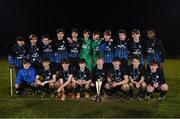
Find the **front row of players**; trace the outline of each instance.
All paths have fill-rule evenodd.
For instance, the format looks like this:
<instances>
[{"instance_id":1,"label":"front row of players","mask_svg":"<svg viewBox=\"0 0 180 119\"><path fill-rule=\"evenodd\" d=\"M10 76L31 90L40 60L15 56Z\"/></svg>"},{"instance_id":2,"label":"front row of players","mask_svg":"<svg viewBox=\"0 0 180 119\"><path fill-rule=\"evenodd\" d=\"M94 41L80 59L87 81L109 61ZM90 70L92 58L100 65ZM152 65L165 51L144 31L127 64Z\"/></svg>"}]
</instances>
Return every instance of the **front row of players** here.
<instances>
[{"instance_id":1,"label":"front row of players","mask_svg":"<svg viewBox=\"0 0 180 119\"><path fill-rule=\"evenodd\" d=\"M139 89L138 95L138 99L142 100L143 98L150 99L150 94L154 92L160 92L159 100L164 100L166 94L168 90L168 86L165 80L157 62L155 61L151 61L149 69L145 71L145 67L141 65L138 57L134 57L131 64L128 68L123 66L118 58L114 58L112 62L113 68L108 70L104 68L104 63L103 58L99 57L96 62L96 66L93 69L91 73L86 67L86 63L84 59L79 60L79 68L74 70L71 68L70 63L66 58L61 63L61 65L58 71L55 71L53 67L48 59L44 58L42 62L42 67L36 72L34 68L30 64L29 60L23 60L23 67L18 73L16 79L16 84L15 86L16 90L16 94L20 95L24 93L24 88L29 87L35 92L41 92L43 97L45 93L49 93L61 99L62 101L65 100L66 96L67 95L73 98L79 99L82 94L87 98L89 98L89 94L95 94L95 96L100 96L100 91L110 96L116 92L121 91L124 97L133 98L133 89Z\"/></svg>"}]
</instances>

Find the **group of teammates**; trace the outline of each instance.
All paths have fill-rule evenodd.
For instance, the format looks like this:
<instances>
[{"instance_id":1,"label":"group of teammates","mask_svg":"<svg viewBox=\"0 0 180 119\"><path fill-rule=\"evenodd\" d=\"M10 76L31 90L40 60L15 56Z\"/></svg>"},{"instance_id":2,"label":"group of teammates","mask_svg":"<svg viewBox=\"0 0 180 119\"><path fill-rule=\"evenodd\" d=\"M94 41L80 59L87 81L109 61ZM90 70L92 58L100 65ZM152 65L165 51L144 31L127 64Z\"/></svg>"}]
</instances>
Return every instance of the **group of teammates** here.
<instances>
[{"instance_id":1,"label":"group of teammates","mask_svg":"<svg viewBox=\"0 0 180 119\"><path fill-rule=\"evenodd\" d=\"M119 90L129 97L133 97L133 88L139 88L138 97L140 99L145 98L150 99L151 92L158 91L160 94L159 100L165 99L165 95L168 90L168 86L164 78L163 70L164 52L164 48L162 42L156 36L155 30L147 30L147 41L140 38L141 35L139 30L135 29L132 32L132 39L128 39L125 30L119 30L117 39L111 39L111 30L105 30L103 38L100 38L100 33L96 31L92 33L92 39L90 39L90 32L84 29L83 34L84 38L78 38L78 29L71 29L71 38L64 38L64 30L60 28L61 29L57 29L57 37L55 40L51 40L48 35L44 35L41 41L38 41L35 34L30 35L29 39L30 43L25 45L25 40L23 36L17 37L16 44L13 46L8 59L10 66L15 66L16 72L16 79L15 86L17 94L21 94L24 92L24 88L28 86L34 91L40 90L40 92L53 93L62 100L65 100L65 94L69 94L71 97L80 98L82 91L87 99L89 96L89 91L95 92L96 88L97 80L101 80L102 84L101 89L102 90L109 95ZM145 70L144 57L147 57L147 66ZM132 63L128 67L128 59L132 59Z\"/></svg>"}]
</instances>

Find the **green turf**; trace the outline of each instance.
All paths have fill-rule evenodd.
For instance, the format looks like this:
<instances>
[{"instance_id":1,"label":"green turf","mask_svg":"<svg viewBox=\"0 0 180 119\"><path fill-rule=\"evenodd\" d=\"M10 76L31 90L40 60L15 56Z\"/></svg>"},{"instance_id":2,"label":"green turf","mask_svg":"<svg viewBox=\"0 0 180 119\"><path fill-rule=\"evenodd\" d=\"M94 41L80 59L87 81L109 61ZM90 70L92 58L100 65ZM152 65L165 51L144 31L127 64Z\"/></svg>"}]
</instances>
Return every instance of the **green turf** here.
<instances>
[{"instance_id":1,"label":"green turf","mask_svg":"<svg viewBox=\"0 0 180 119\"><path fill-rule=\"evenodd\" d=\"M180 60L168 59L164 65L165 76L170 88L165 101L161 102L157 101L157 95L155 95L153 99L149 101L143 101L133 100L129 101L121 100L108 100L98 105L90 100L80 99L82 100L68 100L61 102L56 99L52 98L46 98L42 99L37 96L35 97L30 96L22 97L18 97L16 96L10 97L10 87L8 66L6 61L2 60L0 62L0 117L7 117L11 118L16 117L42 117L46 118L51 117L100 117L139 117L180 117L180 84L179 86L180 78Z\"/></svg>"}]
</instances>

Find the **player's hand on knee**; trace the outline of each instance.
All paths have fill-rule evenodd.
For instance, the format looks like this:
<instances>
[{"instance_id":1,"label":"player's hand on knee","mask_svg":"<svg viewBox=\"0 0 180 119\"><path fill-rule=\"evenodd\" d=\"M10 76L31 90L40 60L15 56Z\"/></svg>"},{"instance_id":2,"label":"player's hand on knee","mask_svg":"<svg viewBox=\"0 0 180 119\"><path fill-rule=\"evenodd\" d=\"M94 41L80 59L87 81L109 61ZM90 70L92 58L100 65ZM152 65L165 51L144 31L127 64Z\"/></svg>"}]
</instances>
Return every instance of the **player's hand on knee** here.
<instances>
[{"instance_id":1,"label":"player's hand on knee","mask_svg":"<svg viewBox=\"0 0 180 119\"><path fill-rule=\"evenodd\" d=\"M158 83L154 83L153 86L153 87L158 88L159 86L159 84Z\"/></svg>"},{"instance_id":2,"label":"player's hand on knee","mask_svg":"<svg viewBox=\"0 0 180 119\"><path fill-rule=\"evenodd\" d=\"M140 84L138 83L136 83L136 88L139 88L140 86Z\"/></svg>"}]
</instances>

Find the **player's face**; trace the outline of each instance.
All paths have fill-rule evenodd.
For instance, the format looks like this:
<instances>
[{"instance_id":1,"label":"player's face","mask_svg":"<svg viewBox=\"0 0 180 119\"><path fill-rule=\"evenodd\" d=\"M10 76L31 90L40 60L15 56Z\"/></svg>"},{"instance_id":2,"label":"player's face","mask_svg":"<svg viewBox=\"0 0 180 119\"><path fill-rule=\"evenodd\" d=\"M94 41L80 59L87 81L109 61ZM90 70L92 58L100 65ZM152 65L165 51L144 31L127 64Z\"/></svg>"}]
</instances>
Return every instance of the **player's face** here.
<instances>
[{"instance_id":1,"label":"player's face","mask_svg":"<svg viewBox=\"0 0 180 119\"><path fill-rule=\"evenodd\" d=\"M71 33L73 34L71 34L73 38L77 38L78 37L78 33L74 32Z\"/></svg>"},{"instance_id":2,"label":"player's face","mask_svg":"<svg viewBox=\"0 0 180 119\"><path fill-rule=\"evenodd\" d=\"M104 63L103 59L97 59L96 63L98 67L99 66L103 66Z\"/></svg>"},{"instance_id":3,"label":"player's face","mask_svg":"<svg viewBox=\"0 0 180 119\"><path fill-rule=\"evenodd\" d=\"M158 68L158 65L150 65L150 68L151 72L156 72Z\"/></svg>"},{"instance_id":4,"label":"player's face","mask_svg":"<svg viewBox=\"0 0 180 119\"><path fill-rule=\"evenodd\" d=\"M69 64L67 63L63 63L62 66L64 70L67 70L69 68Z\"/></svg>"},{"instance_id":5,"label":"player's face","mask_svg":"<svg viewBox=\"0 0 180 119\"><path fill-rule=\"evenodd\" d=\"M147 31L147 36L149 39L153 39L155 36L156 35L154 31Z\"/></svg>"},{"instance_id":6,"label":"player's face","mask_svg":"<svg viewBox=\"0 0 180 119\"><path fill-rule=\"evenodd\" d=\"M132 63L134 67L138 67L140 63L140 61L136 59L133 59Z\"/></svg>"},{"instance_id":7,"label":"player's face","mask_svg":"<svg viewBox=\"0 0 180 119\"><path fill-rule=\"evenodd\" d=\"M93 40L95 40L99 39L99 35L95 34L93 34Z\"/></svg>"},{"instance_id":8,"label":"player's face","mask_svg":"<svg viewBox=\"0 0 180 119\"><path fill-rule=\"evenodd\" d=\"M138 40L140 38L140 34L133 33L132 36L133 40Z\"/></svg>"},{"instance_id":9,"label":"player's face","mask_svg":"<svg viewBox=\"0 0 180 119\"><path fill-rule=\"evenodd\" d=\"M49 45L50 41L48 38L43 38L43 44L45 45Z\"/></svg>"},{"instance_id":10,"label":"player's face","mask_svg":"<svg viewBox=\"0 0 180 119\"><path fill-rule=\"evenodd\" d=\"M59 38L63 38L64 37L64 33L63 32L59 32L58 34L57 32L57 37Z\"/></svg>"},{"instance_id":11,"label":"player's face","mask_svg":"<svg viewBox=\"0 0 180 119\"><path fill-rule=\"evenodd\" d=\"M112 63L114 67L115 68L119 68L120 64L120 61L113 61Z\"/></svg>"},{"instance_id":12,"label":"player's face","mask_svg":"<svg viewBox=\"0 0 180 119\"><path fill-rule=\"evenodd\" d=\"M17 41L18 46L22 46L26 43L24 41Z\"/></svg>"},{"instance_id":13,"label":"player's face","mask_svg":"<svg viewBox=\"0 0 180 119\"><path fill-rule=\"evenodd\" d=\"M88 32L87 32L83 34L84 38L88 39L89 37L90 36Z\"/></svg>"},{"instance_id":14,"label":"player's face","mask_svg":"<svg viewBox=\"0 0 180 119\"><path fill-rule=\"evenodd\" d=\"M107 42L109 40L111 36L110 35L106 35L105 33L104 38Z\"/></svg>"},{"instance_id":15,"label":"player's face","mask_svg":"<svg viewBox=\"0 0 180 119\"><path fill-rule=\"evenodd\" d=\"M33 37L35 38L33 38L30 40L31 44L36 44L37 40L37 38Z\"/></svg>"},{"instance_id":16,"label":"player's face","mask_svg":"<svg viewBox=\"0 0 180 119\"><path fill-rule=\"evenodd\" d=\"M24 64L23 65L24 69L30 69L28 68L32 65L30 63L26 63Z\"/></svg>"},{"instance_id":17,"label":"player's face","mask_svg":"<svg viewBox=\"0 0 180 119\"><path fill-rule=\"evenodd\" d=\"M80 63L79 65L80 69L85 69L86 64L84 63Z\"/></svg>"},{"instance_id":18,"label":"player's face","mask_svg":"<svg viewBox=\"0 0 180 119\"><path fill-rule=\"evenodd\" d=\"M49 61L45 61L42 63L44 68L48 68L50 64L50 62Z\"/></svg>"},{"instance_id":19,"label":"player's face","mask_svg":"<svg viewBox=\"0 0 180 119\"><path fill-rule=\"evenodd\" d=\"M119 33L119 39L121 40L125 40L126 39L126 35L123 33Z\"/></svg>"}]
</instances>

